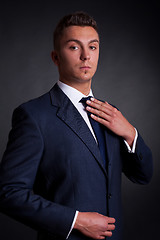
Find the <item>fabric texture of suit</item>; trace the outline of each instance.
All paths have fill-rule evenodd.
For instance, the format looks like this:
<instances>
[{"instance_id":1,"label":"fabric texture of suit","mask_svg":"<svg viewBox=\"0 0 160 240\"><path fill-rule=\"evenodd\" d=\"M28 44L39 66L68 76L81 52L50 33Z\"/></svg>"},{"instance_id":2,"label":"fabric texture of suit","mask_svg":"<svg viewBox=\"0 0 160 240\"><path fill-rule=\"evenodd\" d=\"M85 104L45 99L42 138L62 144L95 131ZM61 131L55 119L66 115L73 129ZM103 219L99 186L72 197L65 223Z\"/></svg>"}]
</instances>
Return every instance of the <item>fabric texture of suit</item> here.
<instances>
[{"instance_id":1,"label":"fabric texture of suit","mask_svg":"<svg viewBox=\"0 0 160 240\"><path fill-rule=\"evenodd\" d=\"M152 174L152 157L150 151L139 134L136 147L136 153L128 153L125 145L122 139L110 131L106 129L105 132L108 161L108 169L104 168L98 147L87 125L77 110L68 98L56 84L49 92L38 98L23 104L14 111L12 123L12 129L9 135L9 141L0 166L0 211L29 226L38 231L39 239L47 240L50 239L65 239L71 227L76 210L80 211L95 212L116 218L116 228L113 232L112 240L120 240L122 237L121 188L121 175L122 171L131 181L142 184L146 184L150 181ZM69 240L80 240L88 238L74 229L69 236Z\"/></svg>"}]
</instances>

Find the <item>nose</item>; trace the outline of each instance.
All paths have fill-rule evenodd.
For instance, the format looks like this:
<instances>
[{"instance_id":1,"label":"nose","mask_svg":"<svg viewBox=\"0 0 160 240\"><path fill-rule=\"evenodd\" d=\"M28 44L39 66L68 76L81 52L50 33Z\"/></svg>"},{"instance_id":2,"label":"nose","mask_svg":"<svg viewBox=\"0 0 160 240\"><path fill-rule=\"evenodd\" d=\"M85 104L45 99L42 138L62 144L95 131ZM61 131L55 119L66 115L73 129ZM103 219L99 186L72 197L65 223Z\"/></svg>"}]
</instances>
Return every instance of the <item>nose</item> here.
<instances>
[{"instance_id":1,"label":"nose","mask_svg":"<svg viewBox=\"0 0 160 240\"><path fill-rule=\"evenodd\" d=\"M90 55L88 50L86 49L82 49L80 59L83 61L89 60L90 59Z\"/></svg>"}]
</instances>

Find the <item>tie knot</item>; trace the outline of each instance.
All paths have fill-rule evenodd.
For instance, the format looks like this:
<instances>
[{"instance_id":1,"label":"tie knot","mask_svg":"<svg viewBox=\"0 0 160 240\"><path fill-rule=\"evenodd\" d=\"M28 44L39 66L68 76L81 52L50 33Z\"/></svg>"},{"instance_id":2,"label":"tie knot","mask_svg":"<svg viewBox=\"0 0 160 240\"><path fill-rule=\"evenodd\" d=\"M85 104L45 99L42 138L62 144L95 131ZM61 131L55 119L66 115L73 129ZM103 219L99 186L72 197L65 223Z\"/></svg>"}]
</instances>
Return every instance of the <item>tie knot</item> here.
<instances>
[{"instance_id":1,"label":"tie knot","mask_svg":"<svg viewBox=\"0 0 160 240\"><path fill-rule=\"evenodd\" d=\"M84 106L88 105L86 103L86 101L91 99L92 97L93 96L89 96L87 97L83 97L80 101Z\"/></svg>"}]
</instances>

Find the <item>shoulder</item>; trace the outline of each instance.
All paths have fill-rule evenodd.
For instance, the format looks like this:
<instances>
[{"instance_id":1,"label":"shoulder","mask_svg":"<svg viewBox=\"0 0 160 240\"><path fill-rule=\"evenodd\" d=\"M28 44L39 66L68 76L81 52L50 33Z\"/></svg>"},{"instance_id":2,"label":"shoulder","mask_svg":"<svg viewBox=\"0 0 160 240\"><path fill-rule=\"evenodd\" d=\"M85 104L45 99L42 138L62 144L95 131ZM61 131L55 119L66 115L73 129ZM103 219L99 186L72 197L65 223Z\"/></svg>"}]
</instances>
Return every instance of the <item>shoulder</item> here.
<instances>
[{"instance_id":1,"label":"shoulder","mask_svg":"<svg viewBox=\"0 0 160 240\"><path fill-rule=\"evenodd\" d=\"M12 119L24 119L22 118L29 116L27 117L37 120L41 120L39 119L45 118L46 113L48 114L51 108L50 91L40 96L23 103L16 108L14 109Z\"/></svg>"},{"instance_id":2,"label":"shoulder","mask_svg":"<svg viewBox=\"0 0 160 240\"><path fill-rule=\"evenodd\" d=\"M50 96L49 92L48 92L44 94L36 98L35 98L23 103L19 106L18 107L18 108L22 108L27 110L30 111L35 111L39 109L44 108L44 106L50 102Z\"/></svg>"}]
</instances>

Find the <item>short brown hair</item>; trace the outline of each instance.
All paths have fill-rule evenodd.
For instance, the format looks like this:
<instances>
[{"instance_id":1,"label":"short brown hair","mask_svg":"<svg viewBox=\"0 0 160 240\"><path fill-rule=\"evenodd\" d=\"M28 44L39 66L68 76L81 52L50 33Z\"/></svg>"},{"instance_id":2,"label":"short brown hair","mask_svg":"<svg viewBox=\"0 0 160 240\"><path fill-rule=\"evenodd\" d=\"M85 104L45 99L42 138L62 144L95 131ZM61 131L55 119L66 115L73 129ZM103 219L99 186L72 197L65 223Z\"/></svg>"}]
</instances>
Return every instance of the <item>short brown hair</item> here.
<instances>
[{"instance_id":1,"label":"short brown hair","mask_svg":"<svg viewBox=\"0 0 160 240\"><path fill-rule=\"evenodd\" d=\"M59 22L56 28L55 29L54 33L53 38L54 49L58 49L59 45L58 47L59 40L62 35L63 31L66 27L73 26L89 26L93 27L96 31L98 34L98 30L96 21L90 16L87 13L83 12L75 12L75 13L64 16Z\"/></svg>"}]
</instances>

